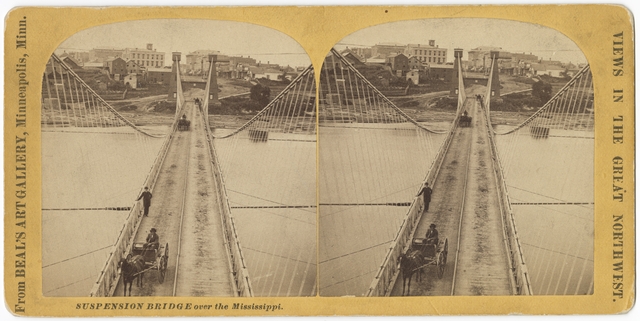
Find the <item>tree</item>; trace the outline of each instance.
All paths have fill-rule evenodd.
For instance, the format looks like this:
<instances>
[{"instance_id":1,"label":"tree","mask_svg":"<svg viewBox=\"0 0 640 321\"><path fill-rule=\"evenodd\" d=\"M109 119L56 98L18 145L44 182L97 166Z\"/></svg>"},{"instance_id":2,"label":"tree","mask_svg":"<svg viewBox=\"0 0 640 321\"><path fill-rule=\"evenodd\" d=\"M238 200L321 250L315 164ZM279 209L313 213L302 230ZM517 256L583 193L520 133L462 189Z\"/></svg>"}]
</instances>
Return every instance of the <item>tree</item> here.
<instances>
[{"instance_id":1,"label":"tree","mask_svg":"<svg viewBox=\"0 0 640 321\"><path fill-rule=\"evenodd\" d=\"M262 85L258 83L250 89L250 99L259 103L260 103L261 107L262 107L266 106L269 102L270 92L270 88L267 86Z\"/></svg>"},{"instance_id":2,"label":"tree","mask_svg":"<svg viewBox=\"0 0 640 321\"><path fill-rule=\"evenodd\" d=\"M552 85L541 80L539 80L539 81L533 84L532 87L532 96L540 99L541 105L544 105L551 98L552 94Z\"/></svg>"}]
</instances>

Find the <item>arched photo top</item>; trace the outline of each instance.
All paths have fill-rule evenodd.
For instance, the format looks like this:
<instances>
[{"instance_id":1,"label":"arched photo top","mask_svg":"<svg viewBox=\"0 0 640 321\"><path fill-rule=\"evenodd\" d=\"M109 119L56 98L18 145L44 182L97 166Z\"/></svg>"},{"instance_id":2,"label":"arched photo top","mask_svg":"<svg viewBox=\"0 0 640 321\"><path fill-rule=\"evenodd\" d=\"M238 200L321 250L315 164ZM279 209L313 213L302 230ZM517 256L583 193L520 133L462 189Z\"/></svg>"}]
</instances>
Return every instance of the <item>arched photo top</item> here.
<instances>
[{"instance_id":1,"label":"arched photo top","mask_svg":"<svg viewBox=\"0 0 640 321\"><path fill-rule=\"evenodd\" d=\"M581 49L573 41L557 30L536 24L500 19L474 18L446 18L444 19L427 19L393 22L372 26L352 33L336 44L335 49L342 50L348 48L366 59L384 58L387 54L401 51L406 54L426 59L426 63L444 64L453 62L454 48L462 48L464 52L463 61L468 60L470 64L480 63L470 60L469 51L496 50L514 55L516 59L540 63L548 61L576 66L586 64L587 60Z\"/></svg>"},{"instance_id":2,"label":"arched photo top","mask_svg":"<svg viewBox=\"0 0 640 321\"><path fill-rule=\"evenodd\" d=\"M125 59L138 59L129 57L134 51L141 49L136 54L149 50L163 55L157 61L153 61L154 67L171 66L171 52L181 52L183 56L211 53L232 57L246 58L245 65L265 65L285 67L306 67L310 65L310 60L306 52L297 42L287 35L274 29L248 23L229 21L189 19L153 19L129 21L102 25L83 30L66 39L54 52L59 55L66 53L78 57L80 63L90 63L99 62L109 56L119 56Z\"/></svg>"}]
</instances>

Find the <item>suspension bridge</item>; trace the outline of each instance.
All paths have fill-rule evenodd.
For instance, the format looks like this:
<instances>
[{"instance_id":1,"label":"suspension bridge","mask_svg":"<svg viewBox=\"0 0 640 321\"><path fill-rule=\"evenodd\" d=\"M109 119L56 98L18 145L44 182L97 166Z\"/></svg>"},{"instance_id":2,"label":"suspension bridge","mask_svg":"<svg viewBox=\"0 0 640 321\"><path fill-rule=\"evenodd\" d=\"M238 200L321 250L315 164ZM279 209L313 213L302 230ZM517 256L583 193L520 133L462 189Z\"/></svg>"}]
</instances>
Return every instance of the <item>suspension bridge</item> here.
<instances>
[{"instance_id":1,"label":"suspension bridge","mask_svg":"<svg viewBox=\"0 0 640 321\"><path fill-rule=\"evenodd\" d=\"M430 224L436 224L440 239L449 241L446 262L440 279L435 265L424 267L423 281L411 284L410 295L481 295L588 294L593 292L593 88L588 66L558 91L556 95L529 117L509 126L492 124L491 104L500 96L498 66L499 52L491 52L492 69L484 85L469 80L461 68L462 49L456 49L451 94L457 103L447 116L434 109L428 110L427 120L421 122L386 97L345 58L335 49L326 57L320 80L319 123L319 290L321 296L402 296L403 289L399 258L410 249L414 238L424 238ZM428 212L418 192L425 181L434 188ZM465 111L472 120L470 126L459 126L459 120Z\"/></svg>"},{"instance_id":2,"label":"suspension bridge","mask_svg":"<svg viewBox=\"0 0 640 321\"><path fill-rule=\"evenodd\" d=\"M307 296L316 293L315 206L315 86L312 68L307 68L252 119L237 129L210 128L209 108L219 107L215 55L209 56L208 77L205 88L184 89L180 68L180 52L172 55L173 63L167 103L175 105L175 111L162 126L145 125L143 120L117 111L56 55L51 57L43 78L42 121L44 165L44 177L50 181L50 186L43 186L43 233L45 241L43 260L43 293L55 296L123 296L121 263L138 245L146 242L147 233L153 228L157 230L167 263L159 264L153 257L145 262L142 287L133 286L133 296ZM144 216L143 203L137 198L146 186L153 194L148 216ZM187 130L178 130L180 117L191 121ZM277 174L265 169L279 165Z\"/></svg>"},{"instance_id":3,"label":"suspension bridge","mask_svg":"<svg viewBox=\"0 0 640 321\"><path fill-rule=\"evenodd\" d=\"M45 296L121 296L119 262L130 254L134 244L143 242L150 228L155 227L169 252L165 276L151 267L145 272L143 287L133 289L133 295L188 296L347 296L385 296L402 294L398 257L409 249L413 238L423 237L429 224L437 224L441 239L448 239L448 259L441 279L431 267L425 267L425 279L412 285L411 295L476 295L587 294L593 292L593 88L588 65L531 116L515 124L494 124L491 105L499 102L498 53L492 53L492 69L485 85L467 82L461 67L462 50L456 50L451 95L457 105L449 110L428 109L422 120L398 107L334 49L320 71L318 84L312 67L306 69L257 114L238 128L221 128L210 122L209 109L218 106L215 56L211 56L206 88L182 89L179 52L173 55L173 75L167 100L175 105L175 111L163 125L148 124L111 106L74 71L53 55L43 77L42 121L43 143L43 240L43 284ZM142 201L135 201L146 186L153 194L149 217L144 217ZM428 212L417 193L425 181L434 189ZM183 115L192 121L190 131L178 131L178 120ZM473 119L469 127L458 126L464 111Z\"/></svg>"}]
</instances>

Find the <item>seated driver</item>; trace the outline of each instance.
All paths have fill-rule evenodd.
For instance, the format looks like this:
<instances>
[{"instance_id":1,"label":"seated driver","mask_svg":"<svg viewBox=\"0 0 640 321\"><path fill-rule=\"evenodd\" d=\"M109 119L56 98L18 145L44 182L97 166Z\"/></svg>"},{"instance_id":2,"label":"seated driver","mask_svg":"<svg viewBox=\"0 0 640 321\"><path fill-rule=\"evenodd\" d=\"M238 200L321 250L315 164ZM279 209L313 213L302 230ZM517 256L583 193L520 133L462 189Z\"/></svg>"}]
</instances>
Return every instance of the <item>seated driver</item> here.
<instances>
[{"instance_id":1,"label":"seated driver","mask_svg":"<svg viewBox=\"0 0 640 321\"><path fill-rule=\"evenodd\" d=\"M427 232L425 237L426 239L426 244L428 244L437 245L439 240L438 239L438 232L436 229L436 225L434 224L430 224L430 227Z\"/></svg>"},{"instance_id":2,"label":"seated driver","mask_svg":"<svg viewBox=\"0 0 640 321\"><path fill-rule=\"evenodd\" d=\"M151 228L149 233L146 239L146 242L144 246L145 249L157 249L159 246L159 237L156 233L156 229L155 228Z\"/></svg>"},{"instance_id":3,"label":"seated driver","mask_svg":"<svg viewBox=\"0 0 640 321\"><path fill-rule=\"evenodd\" d=\"M186 114L183 114L182 119L185 120L186 120Z\"/></svg>"}]
</instances>

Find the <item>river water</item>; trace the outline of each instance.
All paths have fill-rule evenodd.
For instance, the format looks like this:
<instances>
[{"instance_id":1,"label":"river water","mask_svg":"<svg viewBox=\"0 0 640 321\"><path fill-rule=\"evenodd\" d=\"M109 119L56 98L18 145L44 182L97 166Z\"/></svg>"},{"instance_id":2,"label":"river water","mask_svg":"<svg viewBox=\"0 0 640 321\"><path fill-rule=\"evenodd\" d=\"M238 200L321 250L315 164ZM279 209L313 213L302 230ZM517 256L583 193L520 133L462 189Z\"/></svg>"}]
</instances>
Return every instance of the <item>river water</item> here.
<instances>
[{"instance_id":1,"label":"river water","mask_svg":"<svg viewBox=\"0 0 640 321\"><path fill-rule=\"evenodd\" d=\"M319 128L319 176L320 198L319 224L320 296L360 296L366 293L409 208L397 206L322 206L322 203L352 203L373 200L384 202L408 202L412 200L435 155L433 148L420 149L419 145L428 143L409 131L388 131L385 124L367 124L368 129L356 129L352 124L339 128ZM511 201L522 205L512 205L520 238L535 294L586 294L592 292L593 268L593 164L594 146L593 133L552 130L548 139L537 139L522 133L515 142L513 136L497 136L498 149L509 159L506 178ZM537 202L569 202L592 203L585 205L542 205L522 204ZM445 135L430 135L431 146L438 146Z\"/></svg>"},{"instance_id":2,"label":"river water","mask_svg":"<svg viewBox=\"0 0 640 321\"><path fill-rule=\"evenodd\" d=\"M164 138L147 138L132 134L129 128L75 128L43 129L42 136L42 241L43 291L44 296L88 296L109 255L111 247L116 241L129 211L100 210L96 208L132 206L140 191ZM156 133L167 132L167 127L146 128ZM77 210L80 208L94 208L93 210Z\"/></svg>"},{"instance_id":3,"label":"river water","mask_svg":"<svg viewBox=\"0 0 640 321\"><path fill-rule=\"evenodd\" d=\"M316 281L316 169L316 139L315 135L270 132L267 141L255 141L249 138L246 130L231 138L213 140L222 169L232 214L235 220L238 236L247 265L255 296L314 296L317 290ZM224 129L218 129L213 133L223 135L229 131ZM298 208L274 208L274 206L295 206Z\"/></svg>"},{"instance_id":4,"label":"river water","mask_svg":"<svg viewBox=\"0 0 640 321\"><path fill-rule=\"evenodd\" d=\"M411 202L445 135L420 134L408 128L394 129L399 124L346 124L320 128L318 166L319 209L318 264L316 269L316 209L312 207L316 202L316 145L310 135L272 133L268 142L255 142L242 135L237 139L215 140L223 171L227 191L256 296L295 296L314 295L318 288L322 296L361 295L365 293L400 226L408 207L398 203ZM109 254L110 247L116 240L128 211L86 210L62 210L69 208L130 207L137 196L163 139L141 139L129 134L106 134L94 129L84 129L80 132L45 131L42 136L43 228L43 292L45 296L87 296ZM505 156L506 179L520 237L535 294L584 294L593 292L593 205L529 205L536 202L593 202L593 139L579 138L571 131L552 131L552 137L539 140L523 134L515 144L510 136L497 136L498 147ZM266 208L275 205L294 205L300 208ZM379 205L353 206L345 203L375 203ZM429 124L435 128L445 129L447 124ZM373 171L387 173L380 176L371 175ZM319 287L315 281L319 271ZM156 128L157 133L167 128Z\"/></svg>"},{"instance_id":5,"label":"river water","mask_svg":"<svg viewBox=\"0 0 640 321\"><path fill-rule=\"evenodd\" d=\"M550 137L545 139L535 138L525 133L519 135L517 141L508 136L497 136L497 143L505 171L505 178L528 270L530 271L533 293L539 295L560 295L589 294L593 293L594 213L594 145L593 132L551 129ZM536 205L530 203L591 203L575 205ZM507 128L498 126L496 130L500 132Z\"/></svg>"},{"instance_id":6,"label":"river water","mask_svg":"<svg viewBox=\"0 0 640 321\"><path fill-rule=\"evenodd\" d=\"M386 255L407 213L409 206L423 181L437 154L438 150L446 135L428 133L408 123L396 124L347 124L319 125L319 195L320 199L319 220L319 279L321 296L363 295L367 291ZM445 130L450 124L440 123L426 125L437 130ZM355 205L373 203L378 205ZM396 203L408 203L401 206Z\"/></svg>"}]
</instances>

